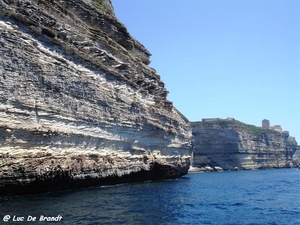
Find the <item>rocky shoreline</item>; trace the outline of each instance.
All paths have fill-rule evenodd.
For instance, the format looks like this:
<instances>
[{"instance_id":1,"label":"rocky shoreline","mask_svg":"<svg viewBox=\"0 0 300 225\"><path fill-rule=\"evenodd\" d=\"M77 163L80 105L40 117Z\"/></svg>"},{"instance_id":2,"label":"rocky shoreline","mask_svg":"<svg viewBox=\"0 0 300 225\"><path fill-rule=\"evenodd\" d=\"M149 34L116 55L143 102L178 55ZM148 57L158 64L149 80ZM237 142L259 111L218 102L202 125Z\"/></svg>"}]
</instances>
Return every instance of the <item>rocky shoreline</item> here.
<instances>
[{"instance_id":1,"label":"rocky shoreline","mask_svg":"<svg viewBox=\"0 0 300 225\"><path fill-rule=\"evenodd\" d=\"M71 172L57 169L56 171L53 170L49 173L38 176L26 173L20 174L20 176L13 179L9 179L5 183L5 178L1 178L1 192L0 196L17 195L30 194L34 194L52 191L58 191L91 187L120 184L123 183L140 182L152 180L152 181L176 178L187 174L187 171L181 171L180 174L177 167L173 168L156 163L148 170L142 170L135 172L131 172L127 174L121 175L116 174L108 176L100 176L104 171L94 171L85 175L74 176Z\"/></svg>"}]
</instances>

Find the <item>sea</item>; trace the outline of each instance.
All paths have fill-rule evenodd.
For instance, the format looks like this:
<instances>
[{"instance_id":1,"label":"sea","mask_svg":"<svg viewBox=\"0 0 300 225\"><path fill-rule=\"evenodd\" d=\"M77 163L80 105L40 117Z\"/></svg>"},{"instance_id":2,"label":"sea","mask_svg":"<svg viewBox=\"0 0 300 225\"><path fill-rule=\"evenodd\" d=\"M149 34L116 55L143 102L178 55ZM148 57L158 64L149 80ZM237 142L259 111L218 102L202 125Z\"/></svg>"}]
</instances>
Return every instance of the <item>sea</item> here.
<instances>
[{"instance_id":1,"label":"sea","mask_svg":"<svg viewBox=\"0 0 300 225\"><path fill-rule=\"evenodd\" d=\"M155 182L134 183L111 186L105 186L76 190L21 196L0 197L0 224L31 224L58 225L62 224L71 225L80 224L84 225L111 224L139 224L143 225L152 224L164 224L173 225L178 224L207 225L300 225L300 169L294 168L290 169L280 169L249 171L241 171L202 173L193 173L175 180L166 180Z\"/></svg>"}]
</instances>

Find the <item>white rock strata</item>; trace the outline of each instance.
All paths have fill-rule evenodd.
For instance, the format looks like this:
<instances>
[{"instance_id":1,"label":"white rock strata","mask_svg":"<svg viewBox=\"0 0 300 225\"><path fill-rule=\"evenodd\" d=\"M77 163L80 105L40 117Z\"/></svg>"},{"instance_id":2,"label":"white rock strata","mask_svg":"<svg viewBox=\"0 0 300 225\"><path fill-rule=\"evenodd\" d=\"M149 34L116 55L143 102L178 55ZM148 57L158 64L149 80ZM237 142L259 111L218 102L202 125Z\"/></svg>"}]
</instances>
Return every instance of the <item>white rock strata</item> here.
<instances>
[{"instance_id":1,"label":"white rock strata","mask_svg":"<svg viewBox=\"0 0 300 225\"><path fill-rule=\"evenodd\" d=\"M189 168L191 150L190 146L191 132L187 121L183 118L166 98L167 91L155 70L147 66L150 54L144 47L130 36L124 26L115 18L110 1L58 1L0 0L0 184L0 190L2 194L35 192L89 186L94 185L152 179L173 178L186 174Z\"/></svg>"},{"instance_id":2,"label":"white rock strata","mask_svg":"<svg viewBox=\"0 0 300 225\"><path fill-rule=\"evenodd\" d=\"M195 146L193 161L193 166L198 167L204 167L208 165L215 168L219 166L223 169L228 170L255 169L277 168L292 167L297 164L293 156L297 149L297 141L286 132L280 132L269 129L264 129L251 125L245 124L236 120L217 120L219 121L201 122L192 122L194 142Z\"/></svg>"}]
</instances>

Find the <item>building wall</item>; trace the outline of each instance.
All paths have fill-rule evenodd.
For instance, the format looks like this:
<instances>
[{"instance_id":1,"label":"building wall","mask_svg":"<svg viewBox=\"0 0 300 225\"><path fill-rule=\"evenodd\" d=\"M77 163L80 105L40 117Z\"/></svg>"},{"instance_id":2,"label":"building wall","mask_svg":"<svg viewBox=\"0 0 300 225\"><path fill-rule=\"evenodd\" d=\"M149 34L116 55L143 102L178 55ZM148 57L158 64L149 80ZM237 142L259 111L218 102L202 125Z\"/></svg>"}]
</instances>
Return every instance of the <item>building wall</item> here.
<instances>
[{"instance_id":1,"label":"building wall","mask_svg":"<svg viewBox=\"0 0 300 225\"><path fill-rule=\"evenodd\" d=\"M262 121L262 128L265 129L270 129L270 121L266 119L265 119L263 120Z\"/></svg>"}]
</instances>

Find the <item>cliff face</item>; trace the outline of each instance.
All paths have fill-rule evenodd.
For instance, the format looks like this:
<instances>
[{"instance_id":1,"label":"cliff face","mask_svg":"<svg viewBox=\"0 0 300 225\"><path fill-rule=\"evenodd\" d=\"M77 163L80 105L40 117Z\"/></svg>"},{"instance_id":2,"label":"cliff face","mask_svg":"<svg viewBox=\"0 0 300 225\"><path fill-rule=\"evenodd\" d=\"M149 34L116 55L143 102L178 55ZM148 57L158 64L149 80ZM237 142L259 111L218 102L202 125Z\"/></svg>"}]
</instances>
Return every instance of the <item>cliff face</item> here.
<instances>
[{"instance_id":1,"label":"cliff face","mask_svg":"<svg viewBox=\"0 0 300 225\"><path fill-rule=\"evenodd\" d=\"M186 174L189 168L191 150L190 146L191 132L187 122L166 98L168 92L156 71L148 66L150 54L141 44L131 37L124 26L116 19L110 0L65 0L57 1L35 0L0 0L0 184L0 194L34 192L140 180L173 178Z\"/></svg>"},{"instance_id":2,"label":"cliff face","mask_svg":"<svg viewBox=\"0 0 300 225\"><path fill-rule=\"evenodd\" d=\"M297 163L298 167L300 164L300 144L299 146L298 144L297 149L294 155L293 154L293 159L295 159Z\"/></svg>"},{"instance_id":3,"label":"cliff face","mask_svg":"<svg viewBox=\"0 0 300 225\"><path fill-rule=\"evenodd\" d=\"M217 121L199 122L193 122L192 126L195 144L195 149L193 163L194 167L217 166L224 168L222 169L231 170L235 168L244 169L277 168L294 166L293 155L297 149L297 143L294 138L289 136L288 132L280 132L268 129L264 129L254 126L245 124L235 120L215 120Z\"/></svg>"}]
</instances>

